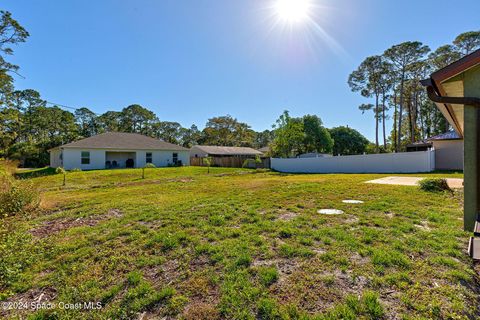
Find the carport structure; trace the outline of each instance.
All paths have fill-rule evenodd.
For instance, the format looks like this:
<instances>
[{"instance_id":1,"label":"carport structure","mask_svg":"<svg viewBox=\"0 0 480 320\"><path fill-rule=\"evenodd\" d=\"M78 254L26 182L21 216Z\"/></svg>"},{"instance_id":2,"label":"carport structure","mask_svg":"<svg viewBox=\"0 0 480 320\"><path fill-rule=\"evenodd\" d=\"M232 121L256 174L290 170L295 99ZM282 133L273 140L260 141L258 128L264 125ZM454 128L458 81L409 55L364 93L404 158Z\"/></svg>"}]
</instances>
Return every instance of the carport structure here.
<instances>
[{"instance_id":1,"label":"carport structure","mask_svg":"<svg viewBox=\"0 0 480 320\"><path fill-rule=\"evenodd\" d=\"M431 74L430 78L422 81L423 85L427 87L428 96L437 106L457 133L464 139L464 229L468 231L474 231L476 236L480 236L480 228L478 222L480 218L480 126L480 49L451 64ZM469 252L475 258L480 259L480 238L471 238Z\"/></svg>"}]
</instances>

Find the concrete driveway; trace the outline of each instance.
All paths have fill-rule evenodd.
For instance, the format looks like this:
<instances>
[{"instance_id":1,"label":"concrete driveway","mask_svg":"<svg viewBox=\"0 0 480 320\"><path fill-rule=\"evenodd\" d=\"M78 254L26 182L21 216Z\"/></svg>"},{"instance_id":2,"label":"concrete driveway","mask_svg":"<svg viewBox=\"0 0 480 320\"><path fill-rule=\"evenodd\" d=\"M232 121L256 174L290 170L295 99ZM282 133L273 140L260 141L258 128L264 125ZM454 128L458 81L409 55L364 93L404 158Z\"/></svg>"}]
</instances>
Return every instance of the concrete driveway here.
<instances>
[{"instance_id":1,"label":"concrete driveway","mask_svg":"<svg viewBox=\"0 0 480 320\"><path fill-rule=\"evenodd\" d=\"M387 177L368 181L366 183L380 184L393 185L416 186L418 185L419 181L426 178L416 177L405 177L391 176ZM447 178L447 182L450 188L463 188L463 179L453 178Z\"/></svg>"}]
</instances>

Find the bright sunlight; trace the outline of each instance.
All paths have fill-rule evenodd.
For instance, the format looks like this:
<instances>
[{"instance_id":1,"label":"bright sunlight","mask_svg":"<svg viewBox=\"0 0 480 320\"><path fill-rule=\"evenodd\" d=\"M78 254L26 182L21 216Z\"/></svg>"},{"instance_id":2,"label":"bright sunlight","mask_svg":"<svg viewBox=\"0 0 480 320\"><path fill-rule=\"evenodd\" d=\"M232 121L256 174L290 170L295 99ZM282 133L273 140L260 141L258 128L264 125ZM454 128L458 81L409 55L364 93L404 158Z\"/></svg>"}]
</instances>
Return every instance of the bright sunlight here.
<instances>
[{"instance_id":1,"label":"bright sunlight","mask_svg":"<svg viewBox=\"0 0 480 320\"><path fill-rule=\"evenodd\" d=\"M279 18L289 23L297 23L302 22L308 19L310 14L311 6L311 0L277 0L277 2L275 5L275 11Z\"/></svg>"}]
</instances>

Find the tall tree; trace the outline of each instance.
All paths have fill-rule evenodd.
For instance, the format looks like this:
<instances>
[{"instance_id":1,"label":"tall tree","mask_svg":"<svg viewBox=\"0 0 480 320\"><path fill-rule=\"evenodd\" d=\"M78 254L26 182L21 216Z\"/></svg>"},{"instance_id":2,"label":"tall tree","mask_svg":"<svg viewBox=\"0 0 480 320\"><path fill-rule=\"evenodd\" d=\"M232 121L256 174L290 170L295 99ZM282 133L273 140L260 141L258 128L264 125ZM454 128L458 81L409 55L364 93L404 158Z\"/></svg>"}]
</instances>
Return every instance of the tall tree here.
<instances>
[{"instance_id":1,"label":"tall tree","mask_svg":"<svg viewBox=\"0 0 480 320\"><path fill-rule=\"evenodd\" d=\"M387 64L383 57L379 56L372 56L365 59L355 71L349 76L348 83L352 91L360 91L364 97L374 97L375 101L374 109L373 109L375 117L375 142L377 153L379 150L379 130L380 100L381 95L387 93L384 92L387 81L386 73L388 69ZM365 111L361 107L360 110ZM382 107L385 108L385 103Z\"/></svg>"},{"instance_id":2,"label":"tall tree","mask_svg":"<svg viewBox=\"0 0 480 320\"><path fill-rule=\"evenodd\" d=\"M80 135L83 137L89 137L98 134L98 124L97 115L89 109L85 107L81 107L83 108L76 109L74 115L75 115L75 119L80 128Z\"/></svg>"},{"instance_id":3,"label":"tall tree","mask_svg":"<svg viewBox=\"0 0 480 320\"><path fill-rule=\"evenodd\" d=\"M46 106L46 101L42 99L39 92L30 88L25 90L20 90L12 92L12 97L15 107L23 113L23 128L19 137L22 141L32 140L32 136L34 135L34 125L33 123L34 119L33 114L37 108Z\"/></svg>"},{"instance_id":4,"label":"tall tree","mask_svg":"<svg viewBox=\"0 0 480 320\"><path fill-rule=\"evenodd\" d=\"M480 48L480 31L470 31L461 34L457 36L453 42L453 43L463 55L467 55Z\"/></svg>"},{"instance_id":5,"label":"tall tree","mask_svg":"<svg viewBox=\"0 0 480 320\"><path fill-rule=\"evenodd\" d=\"M98 117L97 120L99 127L99 132L114 132L121 131L122 112L112 111L108 111Z\"/></svg>"},{"instance_id":6,"label":"tall tree","mask_svg":"<svg viewBox=\"0 0 480 320\"><path fill-rule=\"evenodd\" d=\"M202 133L203 136L200 143L209 145L228 146L250 146L253 144L254 132L248 124L240 122L236 119L229 115L224 116L214 117L209 119Z\"/></svg>"},{"instance_id":7,"label":"tall tree","mask_svg":"<svg viewBox=\"0 0 480 320\"><path fill-rule=\"evenodd\" d=\"M19 68L18 66L10 63L6 61L6 55L12 55L14 51L12 46L26 41L29 36L29 34L12 16L10 12L6 11L0 11L0 73L6 73L11 71L16 72Z\"/></svg>"},{"instance_id":8,"label":"tall tree","mask_svg":"<svg viewBox=\"0 0 480 320\"><path fill-rule=\"evenodd\" d=\"M402 123L405 97L404 92L405 85L410 67L415 63L419 61L430 51L429 47L424 45L420 42L416 41L409 41L391 47L384 52L384 56L388 59L391 64L399 82L399 96L400 100L399 103L398 120L397 143L397 149L400 145L402 136Z\"/></svg>"},{"instance_id":9,"label":"tall tree","mask_svg":"<svg viewBox=\"0 0 480 320\"><path fill-rule=\"evenodd\" d=\"M265 131L257 132L255 134L254 143L254 147L258 149L262 148L263 147L267 147L274 139L274 131L270 130L263 130Z\"/></svg>"},{"instance_id":10,"label":"tall tree","mask_svg":"<svg viewBox=\"0 0 480 320\"><path fill-rule=\"evenodd\" d=\"M193 124L190 128L183 128L183 126L180 130L181 144L183 147L190 148L195 145L199 144L199 142L201 139L202 135L200 131L197 126Z\"/></svg>"},{"instance_id":11,"label":"tall tree","mask_svg":"<svg viewBox=\"0 0 480 320\"><path fill-rule=\"evenodd\" d=\"M461 52L457 51L455 47L451 45L445 45L438 48L432 52L428 56L429 62L434 72L435 71L441 69L461 58Z\"/></svg>"},{"instance_id":12,"label":"tall tree","mask_svg":"<svg viewBox=\"0 0 480 320\"><path fill-rule=\"evenodd\" d=\"M133 133L139 133L147 135L151 135L151 124L158 120L155 114L151 111L137 104L133 104L123 109L120 116L121 129L126 132Z\"/></svg>"},{"instance_id":13,"label":"tall tree","mask_svg":"<svg viewBox=\"0 0 480 320\"><path fill-rule=\"evenodd\" d=\"M182 128L180 124L177 122L161 121L156 124L155 128L155 136L160 139L167 142L175 144L178 144L181 138L181 133L180 129Z\"/></svg>"}]
</instances>

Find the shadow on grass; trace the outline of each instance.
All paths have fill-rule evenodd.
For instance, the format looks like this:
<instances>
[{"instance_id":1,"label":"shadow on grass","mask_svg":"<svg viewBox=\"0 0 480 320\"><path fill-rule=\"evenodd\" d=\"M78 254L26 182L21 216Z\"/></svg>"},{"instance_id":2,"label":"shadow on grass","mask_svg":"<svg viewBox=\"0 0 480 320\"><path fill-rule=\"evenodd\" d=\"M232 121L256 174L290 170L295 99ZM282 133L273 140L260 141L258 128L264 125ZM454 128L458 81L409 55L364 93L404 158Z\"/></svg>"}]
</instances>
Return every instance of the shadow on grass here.
<instances>
[{"instance_id":1,"label":"shadow on grass","mask_svg":"<svg viewBox=\"0 0 480 320\"><path fill-rule=\"evenodd\" d=\"M45 167L43 168L21 171L15 173L15 177L19 179L27 179L52 175L56 174L55 169L56 168L49 167Z\"/></svg>"}]
</instances>

